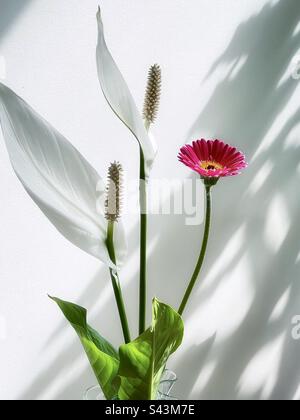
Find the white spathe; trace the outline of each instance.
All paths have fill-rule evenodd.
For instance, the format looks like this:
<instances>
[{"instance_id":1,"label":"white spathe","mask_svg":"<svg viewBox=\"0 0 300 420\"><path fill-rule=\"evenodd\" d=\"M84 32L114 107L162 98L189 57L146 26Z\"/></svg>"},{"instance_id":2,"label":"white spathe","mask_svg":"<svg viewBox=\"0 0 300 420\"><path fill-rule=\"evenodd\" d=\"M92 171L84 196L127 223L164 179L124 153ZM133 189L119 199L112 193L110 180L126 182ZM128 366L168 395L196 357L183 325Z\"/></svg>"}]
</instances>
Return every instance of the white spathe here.
<instances>
[{"instance_id":1,"label":"white spathe","mask_svg":"<svg viewBox=\"0 0 300 420\"><path fill-rule=\"evenodd\" d=\"M97 14L98 26L98 42L96 55L99 81L104 95L109 105L115 113L137 139L143 152L146 168L146 174L149 175L151 169L157 152L157 147L152 136L148 134L142 117L138 109L127 85L106 44L100 7Z\"/></svg>"},{"instance_id":2,"label":"white spathe","mask_svg":"<svg viewBox=\"0 0 300 420\"><path fill-rule=\"evenodd\" d=\"M4 85L0 83L0 120L6 145L12 165L19 179L30 196L62 235L78 247L100 260L111 268L115 268L108 254L106 242L107 221L98 204L104 191L98 187L102 184L102 179L94 169L78 151L56 130L10 89ZM122 262L126 254L126 242L122 226L118 223L115 240L116 252L119 266Z\"/></svg>"}]
</instances>

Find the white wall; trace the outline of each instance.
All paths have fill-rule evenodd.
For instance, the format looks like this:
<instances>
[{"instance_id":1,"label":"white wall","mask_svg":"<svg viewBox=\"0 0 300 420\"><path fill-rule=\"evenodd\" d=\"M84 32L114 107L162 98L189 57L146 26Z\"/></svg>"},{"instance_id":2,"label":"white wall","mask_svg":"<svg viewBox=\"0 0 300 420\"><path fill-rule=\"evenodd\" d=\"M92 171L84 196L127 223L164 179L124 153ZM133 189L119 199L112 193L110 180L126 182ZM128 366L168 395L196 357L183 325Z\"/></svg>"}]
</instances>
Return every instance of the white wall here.
<instances>
[{"instance_id":1,"label":"white wall","mask_svg":"<svg viewBox=\"0 0 300 420\"><path fill-rule=\"evenodd\" d=\"M291 339L291 318L300 313L299 254L300 249L299 218L300 212L299 173L300 143L299 82L291 78L291 62L298 52L300 37L299 27L300 5L299 0L101 0L108 43L139 104L142 100L148 66L158 61L163 69L163 97L160 115L155 131L160 150L153 173L154 178L185 178L191 175L176 159L179 146L193 138L207 135L220 137L244 150L251 165L242 177L220 181L214 192L214 225L206 264L201 283L186 314L186 333L184 345L170 364L180 378L175 394L182 398L297 398L300 375L299 355L300 343ZM0 399L80 399L85 389L95 382L78 342L53 303L48 300L47 293L75 301L90 309L90 322L117 345L121 337L107 272L98 262L66 242L53 228L27 196L12 171L2 139L0 139L0 184L1 188L0 225ZM6 60L6 82L71 140L104 176L109 161L117 159L123 162L129 179L137 178L138 151L135 142L107 107L99 88L96 74L95 57L97 0L0 0L0 55ZM150 264L151 294L177 306L197 256L202 227L188 227L181 216L152 217L150 221ZM132 216L126 218L131 257L123 273L125 295L130 305L130 322L134 324L137 311L137 220Z\"/></svg>"}]
</instances>

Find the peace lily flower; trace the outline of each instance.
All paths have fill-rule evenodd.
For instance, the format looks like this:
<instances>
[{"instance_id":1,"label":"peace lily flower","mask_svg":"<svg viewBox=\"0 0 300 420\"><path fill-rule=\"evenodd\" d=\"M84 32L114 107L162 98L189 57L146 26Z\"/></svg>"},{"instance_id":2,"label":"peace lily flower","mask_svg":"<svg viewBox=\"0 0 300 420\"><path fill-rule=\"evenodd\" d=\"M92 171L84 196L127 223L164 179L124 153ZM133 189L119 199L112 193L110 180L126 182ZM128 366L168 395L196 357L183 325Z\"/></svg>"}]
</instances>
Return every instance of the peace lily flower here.
<instances>
[{"instance_id":1,"label":"peace lily flower","mask_svg":"<svg viewBox=\"0 0 300 420\"><path fill-rule=\"evenodd\" d=\"M157 147L153 138L149 134L145 126L142 116L137 107L128 87L107 46L104 34L104 30L100 7L97 14L98 28L98 42L96 54L99 81L104 95L108 103L117 116L133 134L139 143L144 156L146 176L149 176L157 151Z\"/></svg>"},{"instance_id":2,"label":"peace lily flower","mask_svg":"<svg viewBox=\"0 0 300 420\"><path fill-rule=\"evenodd\" d=\"M106 243L108 223L104 213L104 209L99 209L97 205L105 191L99 191L99 185L103 185L103 181L96 171L76 149L56 130L10 89L4 85L0 83L0 120L6 145L14 171L28 193L34 201L59 232L75 245L100 260L109 267L114 269L122 264L126 255L126 242L121 222L117 223L114 240L115 244L116 263L110 258Z\"/></svg>"},{"instance_id":3,"label":"peace lily flower","mask_svg":"<svg viewBox=\"0 0 300 420\"><path fill-rule=\"evenodd\" d=\"M199 174L204 181L206 193L206 211L204 231L200 254L194 271L178 311L180 315L182 315L197 281L205 258L208 242L210 229L212 204L211 197L211 189L218 181L222 177L234 176L240 174L241 170L247 166L244 154L240 152L235 148L219 140L202 140L193 141L192 145L186 145L181 148L178 158L184 164Z\"/></svg>"}]
</instances>

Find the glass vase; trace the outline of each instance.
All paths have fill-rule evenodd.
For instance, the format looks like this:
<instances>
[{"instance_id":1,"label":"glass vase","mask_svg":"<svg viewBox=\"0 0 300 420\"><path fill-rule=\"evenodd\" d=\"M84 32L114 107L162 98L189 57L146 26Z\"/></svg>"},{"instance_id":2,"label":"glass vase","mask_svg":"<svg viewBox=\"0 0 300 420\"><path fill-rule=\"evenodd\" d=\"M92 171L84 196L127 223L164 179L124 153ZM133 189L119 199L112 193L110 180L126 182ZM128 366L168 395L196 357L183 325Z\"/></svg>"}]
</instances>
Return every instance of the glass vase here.
<instances>
[{"instance_id":1,"label":"glass vase","mask_svg":"<svg viewBox=\"0 0 300 420\"><path fill-rule=\"evenodd\" d=\"M157 396L156 400L178 400L170 394L174 386L177 381L177 377L175 373L169 370L165 370L162 376L162 378L158 389ZM83 400L88 401L97 401L105 400L104 395L99 385L90 388L86 391L84 395Z\"/></svg>"}]
</instances>

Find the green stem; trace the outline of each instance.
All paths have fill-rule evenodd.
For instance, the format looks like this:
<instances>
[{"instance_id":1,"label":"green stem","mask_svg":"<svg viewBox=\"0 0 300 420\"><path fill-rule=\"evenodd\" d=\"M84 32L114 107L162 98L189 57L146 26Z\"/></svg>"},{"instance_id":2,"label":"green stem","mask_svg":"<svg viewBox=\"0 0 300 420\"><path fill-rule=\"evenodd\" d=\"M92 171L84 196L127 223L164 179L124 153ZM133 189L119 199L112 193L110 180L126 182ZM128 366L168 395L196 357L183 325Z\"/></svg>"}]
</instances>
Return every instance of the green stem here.
<instances>
[{"instance_id":1,"label":"green stem","mask_svg":"<svg viewBox=\"0 0 300 420\"><path fill-rule=\"evenodd\" d=\"M139 333L141 334L145 331L146 327L146 310L147 288L147 185L145 169L145 161L143 152L140 147L140 282L139 305Z\"/></svg>"},{"instance_id":2,"label":"green stem","mask_svg":"<svg viewBox=\"0 0 300 420\"><path fill-rule=\"evenodd\" d=\"M118 274L114 270L110 269L111 280L119 313L122 328L125 342L127 345L131 340L128 322L126 312L119 279ZM114 244L114 222L110 221L108 222L107 239L107 248L111 259L114 264L116 264L116 258Z\"/></svg>"},{"instance_id":3,"label":"green stem","mask_svg":"<svg viewBox=\"0 0 300 420\"><path fill-rule=\"evenodd\" d=\"M203 264L207 248L208 241L210 228L211 218L211 185L206 185L206 211L205 224L204 233L201 250L200 255L198 261L192 277L188 286L178 312L181 316L185 309L191 294L196 283Z\"/></svg>"}]
</instances>

